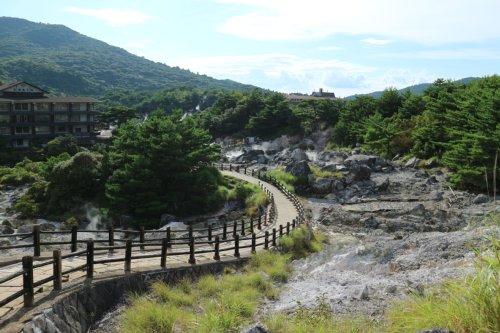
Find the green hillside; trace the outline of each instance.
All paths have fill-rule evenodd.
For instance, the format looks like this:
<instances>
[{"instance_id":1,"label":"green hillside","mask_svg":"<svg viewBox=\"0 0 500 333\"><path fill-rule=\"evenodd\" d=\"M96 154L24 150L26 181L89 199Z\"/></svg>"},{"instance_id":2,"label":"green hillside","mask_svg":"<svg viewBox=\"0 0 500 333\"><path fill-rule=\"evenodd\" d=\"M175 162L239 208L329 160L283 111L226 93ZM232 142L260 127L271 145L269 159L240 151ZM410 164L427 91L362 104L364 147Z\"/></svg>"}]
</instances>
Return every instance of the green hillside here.
<instances>
[{"instance_id":1,"label":"green hillside","mask_svg":"<svg viewBox=\"0 0 500 333\"><path fill-rule=\"evenodd\" d=\"M55 92L70 94L101 95L107 91L117 89L149 90L182 87L193 87L207 89L246 90L254 87L229 80L217 80L208 76L195 74L189 71L148 60L130 53L122 49L83 35L62 25L36 23L22 19L6 17L0 17L0 81L25 80Z\"/></svg>"},{"instance_id":2,"label":"green hillside","mask_svg":"<svg viewBox=\"0 0 500 333\"><path fill-rule=\"evenodd\" d=\"M422 84L413 85L399 90L399 92L403 92L408 91L412 93L412 94L421 95L423 94L425 90L432 86L432 83L420 83ZM382 97L383 91L376 91L371 93L365 94L359 94L346 97L347 100L351 100L358 96L370 96L376 98ZM455 83L460 84L468 84L473 81L478 79L480 78L474 77L468 77L458 80L454 81Z\"/></svg>"}]
</instances>

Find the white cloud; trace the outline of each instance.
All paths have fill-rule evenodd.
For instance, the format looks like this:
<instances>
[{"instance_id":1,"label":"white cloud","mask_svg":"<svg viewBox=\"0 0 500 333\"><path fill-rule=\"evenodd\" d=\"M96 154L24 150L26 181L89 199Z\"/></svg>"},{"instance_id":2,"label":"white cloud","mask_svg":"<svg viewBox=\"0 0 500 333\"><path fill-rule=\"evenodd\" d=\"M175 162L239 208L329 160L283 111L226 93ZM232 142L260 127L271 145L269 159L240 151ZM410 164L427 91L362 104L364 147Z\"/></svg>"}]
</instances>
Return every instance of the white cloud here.
<instances>
[{"instance_id":1,"label":"white cloud","mask_svg":"<svg viewBox=\"0 0 500 333\"><path fill-rule=\"evenodd\" d=\"M140 24L150 19L150 16L136 10L102 8L104 9L96 9L76 7L66 7L64 11L81 15L93 17L102 21L111 26L116 27L121 27L129 25Z\"/></svg>"},{"instance_id":2,"label":"white cloud","mask_svg":"<svg viewBox=\"0 0 500 333\"><path fill-rule=\"evenodd\" d=\"M321 46L316 49L319 51L338 51L343 49L342 47L334 46Z\"/></svg>"},{"instance_id":3,"label":"white cloud","mask_svg":"<svg viewBox=\"0 0 500 333\"><path fill-rule=\"evenodd\" d=\"M411 52L387 53L379 55L381 57L393 58L410 59L446 60L500 60L500 50L496 50L476 48L470 48L466 49L444 49L426 50Z\"/></svg>"},{"instance_id":4,"label":"white cloud","mask_svg":"<svg viewBox=\"0 0 500 333\"><path fill-rule=\"evenodd\" d=\"M403 87L413 84L432 81L434 78L425 73L402 70L381 71L376 68L333 59L328 60L309 58L304 58L287 54L258 54L254 55L183 58L173 62L173 64L193 71L207 74L219 78L227 78L242 82L253 84L261 87L284 92L310 92L321 87L333 91L339 96L345 96L357 93L365 93L383 89L389 86Z\"/></svg>"},{"instance_id":5,"label":"white cloud","mask_svg":"<svg viewBox=\"0 0 500 333\"><path fill-rule=\"evenodd\" d=\"M500 11L500 1L496 0L422 0L418 1L402 0L336 0L214 0L220 4L227 6L238 6L246 12L231 17L220 25L219 31L230 35L259 40L303 40L318 39L337 34L372 35L386 38L408 40L423 43L467 42L490 39L500 38L500 21L497 16Z\"/></svg>"},{"instance_id":6,"label":"white cloud","mask_svg":"<svg viewBox=\"0 0 500 333\"><path fill-rule=\"evenodd\" d=\"M361 41L367 44L378 46L383 46L388 44L392 42L392 40L384 39L366 38Z\"/></svg>"}]
</instances>

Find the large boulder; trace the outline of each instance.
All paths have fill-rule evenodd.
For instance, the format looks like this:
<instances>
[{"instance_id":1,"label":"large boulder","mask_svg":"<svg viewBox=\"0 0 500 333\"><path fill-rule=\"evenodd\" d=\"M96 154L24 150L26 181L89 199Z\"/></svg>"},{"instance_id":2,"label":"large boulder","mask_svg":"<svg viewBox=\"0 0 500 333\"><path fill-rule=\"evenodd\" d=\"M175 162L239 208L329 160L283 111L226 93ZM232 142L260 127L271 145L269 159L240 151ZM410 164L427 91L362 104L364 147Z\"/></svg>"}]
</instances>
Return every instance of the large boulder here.
<instances>
[{"instance_id":1,"label":"large boulder","mask_svg":"<svg viewBox=\"0 0 500 333\"><path fill-rule=\"evenodd\" d=\"M479 194L473 199L473 203L476 204L481 204L489 202L490 198L487 195L483 194Z\"/></svg>"},{"instance_id":2,"label":"large boulder","mask_svg":"<svg viewBox=\"0 0 500 333\"><path fill-rule=\"evenodd\" d=\"M307 161L303 160L303 161L291 163L286 166L285 171L292 174L293 175L300 178L307 178L311 172L310 168Z\"/></svg>"},{"instance_id":3,"label":"large boulder","mask_svg":"<svg viewBox=\"0 0 500 333\"><path fill-rule=\"evenodd\" d=\"M320 178L316 178L312 181L311 186L312 191L316 194L327 194L331 192L332 188L333 180L328 178L324 178L318 177Z\"/></svg>"},{"instance_id":4,"label":"large boulder","mask_svg":"<svg viewBox=\"0 0 500 333\"><path fill-rule=\"evenodd\" d=\"M14 233L14 229L10 226L8 225L0 225L0 233L3 234L12 234Z\"/></svg>"},{"instance_id":5,"label":"large boulder","mask_svg":"<svg viewBox=\"0 0 500 333\"><path fill-rule=\"evenodd\" d=\"M356 165L352 167L349 169L350 177L353 181L362 181L369 180L371 175L371 170L368 166L364 165Z\"/></svg>"},{"instance_id":6,"label":"large boulder","mask_svg":"<svg viewBox=\"0 0 500 333\"><path fill-rule=\"evenodd\" d=\"M291 157L293 161L298 162L305 160L306 162L308 159L308 158L304 150L300 149L301 148L297 148L293 150L291 154Z\"/></svg>"},{"instance_id":7,"label":"large boulder","mask_svg":"<svg viewBox=\"0 0 500 333\"><path fill-rule=\"evenodd\" d=\"M260 155L261 156L265 156L265 154L263 150L258 149L256 150L250 150L246 151L241 155L236 158L235 158L234 162L237 163L249 163L254 161L258 161Z\"/></svg>"}]
</instances>

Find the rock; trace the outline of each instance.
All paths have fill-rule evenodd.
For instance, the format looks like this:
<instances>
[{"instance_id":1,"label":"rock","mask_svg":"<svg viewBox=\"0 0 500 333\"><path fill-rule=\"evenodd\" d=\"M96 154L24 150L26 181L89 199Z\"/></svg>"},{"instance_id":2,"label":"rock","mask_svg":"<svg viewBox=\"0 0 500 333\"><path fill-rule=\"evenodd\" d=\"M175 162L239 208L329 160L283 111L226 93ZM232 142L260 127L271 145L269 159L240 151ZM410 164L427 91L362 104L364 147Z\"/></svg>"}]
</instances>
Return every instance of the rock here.
<instances>
[{"instance_id":1,"label":"rock","mask_svg":"<svg viewBox=\"0 0 500 333\"><path fill-rule=\"evenodd\" d=\"M375 229L379 226L379 222L375 217L371 216L371 217L365 219L361 221L366 228Z\"/></svg>"},{"instance_id":2,"label":"rock","mask_svg":"<svg viewBox=\"0 0 500 333\"><path fill-rule=\"evenodd\" d=\"M160 226L163 226L169 223L177 221L177 217L171 214L162 214L160 217Z\"/></svg>"},{"instance_id":3,"label":"rock","mask_svg":"<svg viewBox=\"0 0 500 333\"><path fill-rule=\"evenodd\" d=\"M332 189L332 179L326 178L321 178L321 177L315 179L312 184L311 187L314 193L319 194L328 194Z\"/></svg>"},{"instance_id":4,"label":"rock","mask_svg":"<svg viewBox=\"0 0 500 333\"><path fill-rule=\"evenodd\" d=\"M344 162L345 166L358 165L374 166L377 158L377 156L368 155L360 154L356 154L349 156Z\"/></svg>"},{"instance_id":5,"label":"rock","mask_svg":"<svg viewBox=\"0 0 500 333\"><path fill-rule=\"evenodd\" d=\"M40 230L43 231L55 231L56 229L56 224L42 219L37 219L37 224L40 225Z\"/></svg>"},{"instance_id":6,"label":"rock","mask_svg":"<svg viewBox=\"0 0 500 333\"><path fill-rule=\"evenodd\" d=\"M299 148L297 148L293 150L291 154L291 158L296 162L299 162L305 160L306 160L307 162L308 158L305 152L305 151Z\"/></svg>"},{"instance_id":7,"label":"rock","mask_svg":"<svg viewBox=\"0 0 500 333\"><path fill-rule=\"evenodd\" d=\"M371 169L364 165L356 165L349 170L351 175L352 180L356 181L360 181L369 180L371 175Z\"/></svg>"},{"instance_id":8,"label":"rock","mask_svg":"<svg viewBox=\"0 0 500 333\"><path fill-rule=\"evenodd\" d=\"M268 332L267 328L263 325L259 323L258 323L242 330L242 332L249 333L268 333Z\"/></svg>"},{"instance_id":9,"label":"rock","mask_svg":"<svg viewBox=\"0 0 500 333\"><path fill-rule=\"evenodd\" d=\"M385 192L389 189L390 183L390 182L389 178L386 178L382 183L377 186L377 190L380 192Z\"/></svg>"},{"instance_id":10,"label":"rock","mask_svg":"<svg viewBox=\"0 0 500 333\"><path fill-rule=\"evenodd\" d=\"M267 164L269 160L265 155L260 155L258 156L257 157L256 162L260 164Z\"/></svg>"},{"instance_id":11,"label":"rock","mask_svg":"<svg viewBox=\"0 0 500 333\"><path fill-rule=\"evenodd\" d=\"M429 199L435 201L439 201L443 199L444 192L435 190L429 193Z\"/></svg>"},{"instance_id":12,"label":"rock","mask_svg":"<svg viewBox=\"0 0 500 333\"><path fill-rule=\"evenodd\" d=\"M447 329L435 328L430 328L432 329L428 329L417 332L419 333L453 333L453 331Z\"/></svg>"},{"instance_id":13,"label":"rock","mask_svg":"<svg viewBox=\"0 0 500 333\"><path fill-rule=\"evenodd\" d=\"M22 225L17 228L17 233L31 233L33 230L34 224L24 224L26 225Z\"/></svg>"},{"instance_id":14,"label":"rock","mask_svg":"<svg viewBox=\"0 0 500 333\"><path fill-rule=\"evenodd\" d=\"M365 286L363 290L361 292L359 296L359 299L362 300L369 300L370 296L370 292L368 286Z\"/></svg>"},{"instance_id":15,"label":"rock","mask_svg":"<svg viewBox=\"0 0 500 333\"><path fill-rule=\"evenodd\" d=\"M11 244L10 240L6 239L0 239L0 246L10 246Z\"/></svg>"},{"instance_id":16,"label":"rock","mask_svg":"<svg viewBox=\"0 0 500 333\"><path fill-rule=\"evenodd\" d=\"M479 194L473 199L473 203L476 204L481 204L486 203L490 201L490 199L487 195L483 194Z\"/></svg>"},{"instance_id":17,"label":"rock","mask_svg":"<svg viewBox=\"0 0 500 333\"><path fill-rule=\"evenodd\" d=\"M265 155L264 151L259 149L254 149L256 150L250 150L246 151L241 155L235 158L233 162L238 163L244 164L245 163L249 163L253 161L257 161L260 155L266 156Z\"/></svg>"},{"instance_id":18,"label":"rock","mask_svg":"<svg viewBox=\"0 0 500 333\"><path fill-rule=\"evenodd\" d=\"M409 211L410 216L411 215L418 216L425 216L429 213L423 204L419 203Z\"/></svg>"},{"instance_id":19,"label":"rock","mask_svg":"<svg viewBox=\"0 0 500 333\"><path fill-rule=\"evenodd\" d=\"M3 225L1 226L0 227L0 233L3 234L13 234L14 232L14 230L11 226L7 225Z\"/></svg>"},{"instance_id":20,"label":"rock","mask_svg":"<svg viewBox=\"0 0 500 333\"><path fill-rule=\"evenodd\" d=\"M2 223L2 225L7 226L8 226L12 227L12 223L8 220L4 220Z\"/></svg>"},{"instance_id":21,"label":"rock","mask_svg":"<svg viewBox=\"0 0 500 333\"><path fill-rule=\"evenodd\" d=\"M390 294L395 294L397 290L397 286L395 285L391 285L386 288L386 292Z\"/></svg>"},{"instance_id":22,"label":"rock","mask_svg":"<svg viewBox=\"0 0 500 333\"><path fill-rule=\"evenodd\" d=\"M431 158L426 161L425 162L425 167L428 168L433 168L438 166L437 160L435 158Z\"/></svg>"},{"instance_id":23,"label":"rock","mask_svg":"<svg viewBox=\"0 0 500 333\"><path fill-rule=\"evenodd\" d=\"M410 167L415 168L420 163L420 159L416 158L417 157L413 157L411 158L405 163L405 167Z\"/></svg>"},{"instance_id":24,"label":"rock","mask_svg":"<svg viewBox=\"0 0 500 333\"><path fill-rule=\"evenodd\" d=\"M438 183L438 181L434 175L430 176L426 181L426 184L429 185L433 184Z\"/></svg>"},{"instance_id":25,"label":"rock","mask_svg":"<svg viewBox=\"0 0 500 333\"><path fill-rule=\"evenodd\" d=\"M288 172L297 177L304 178L308 177L309 174L311 174L311 171L307 161L304 160L296 163L291 163L286 166L285 171Z\"/></svg>"}]
</instances>

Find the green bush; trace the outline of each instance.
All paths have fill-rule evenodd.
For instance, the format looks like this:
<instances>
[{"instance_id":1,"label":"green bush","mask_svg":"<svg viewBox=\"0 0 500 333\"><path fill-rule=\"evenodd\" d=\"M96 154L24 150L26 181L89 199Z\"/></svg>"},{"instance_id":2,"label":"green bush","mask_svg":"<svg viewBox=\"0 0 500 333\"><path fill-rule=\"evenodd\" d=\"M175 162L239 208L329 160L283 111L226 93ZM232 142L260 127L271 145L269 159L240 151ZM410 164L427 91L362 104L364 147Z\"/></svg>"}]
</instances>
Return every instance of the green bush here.
<instances>
[{"instance_id":1,"label":"green bush","mask_svg":"<svg viewBox=\"0 0 500 333\"><path fill-rule=\"evenodd\" d=\"M283 184L288 191L295 192L295 188L294 188L298 181L297 179L298 178L293 175L289 173L284 171L283 168L277 168L266 172L268 173L265 174L274 178L278 181Z\"/></svg>"},{"instance_id":2,"label":"green bush","mask_svg":"<svg viewBox=\"0 0 500 333\"><path fill-rule=\"evenodd\" d=\"M309 227L305 225L301 225L301 226L291 231L289 235L283 236L279 241L279 246L281 251L286 253L290 253L294 259L302 258L306 256L311 253L319 252L323 248L323 244L326 240L324 236L318 233L316 233Z\"/></svg>"}]
</instances>

